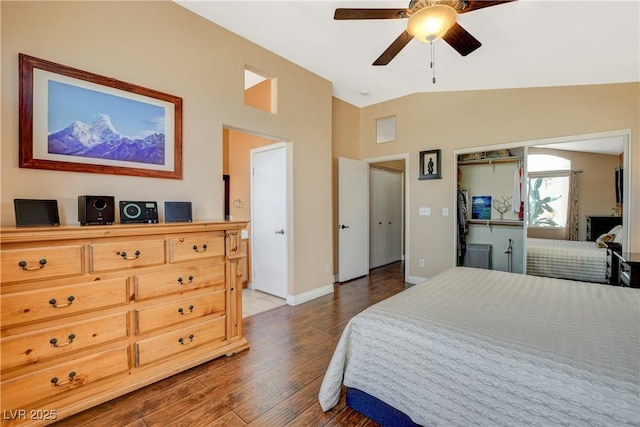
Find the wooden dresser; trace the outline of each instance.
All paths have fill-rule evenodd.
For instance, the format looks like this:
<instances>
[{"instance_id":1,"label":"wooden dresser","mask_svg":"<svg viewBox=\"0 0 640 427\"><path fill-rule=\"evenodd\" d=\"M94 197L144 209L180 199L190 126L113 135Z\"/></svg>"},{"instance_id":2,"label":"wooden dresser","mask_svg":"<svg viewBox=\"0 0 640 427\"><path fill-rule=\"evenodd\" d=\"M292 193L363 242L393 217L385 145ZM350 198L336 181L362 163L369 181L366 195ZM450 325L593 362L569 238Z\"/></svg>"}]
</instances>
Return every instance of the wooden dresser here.
<instances>
[{"instance_id":1,"label":"wooden dresser","mask_svg":"<svg viewBox=\"0 0 640 427\"><path fill-rule=\"evenodd\" d=\"M240 230L246 226L246 222L196 222L198 223L20 228L2 228L0 236L1 257L1 398L4 425L45 425L223 355L232 355L249 347L242 334L242 295L240 263L245 256L241 248Z\"/></svg>"}]
</instances>

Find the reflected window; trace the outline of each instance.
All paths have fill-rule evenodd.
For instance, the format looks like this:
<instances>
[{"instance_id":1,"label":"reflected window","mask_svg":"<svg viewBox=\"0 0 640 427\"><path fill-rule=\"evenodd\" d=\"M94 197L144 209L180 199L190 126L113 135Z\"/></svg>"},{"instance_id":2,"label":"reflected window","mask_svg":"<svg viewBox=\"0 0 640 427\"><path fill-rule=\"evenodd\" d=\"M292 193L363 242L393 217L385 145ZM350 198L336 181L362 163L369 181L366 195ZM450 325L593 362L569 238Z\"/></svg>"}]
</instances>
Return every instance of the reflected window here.
<instances>
[{"instance_id":1,"label":"reflected window","mask_svg":"<svg viewBox=\"0 0 640 427\"><path fill-rule=\"evenodd\" d=\"M569 175L571 167L570 160L557 156L542 154L527 155L528 183L528 222L530 227L542 227L565 228L567 219L569 196Z\"/></svg>"},{"instance_id":2,"label":"reflected window","mask_svg":"<svg viewBox=\"0 0 640 427\"><path fill-rule=\"evenodd\" d=\"M544 154L532 154L527 156L527 168L529 172L554 171L558 171L562 170L567 171L571 169L571 161L565 158L557 156Z\"/></svg>"}]
</instances>

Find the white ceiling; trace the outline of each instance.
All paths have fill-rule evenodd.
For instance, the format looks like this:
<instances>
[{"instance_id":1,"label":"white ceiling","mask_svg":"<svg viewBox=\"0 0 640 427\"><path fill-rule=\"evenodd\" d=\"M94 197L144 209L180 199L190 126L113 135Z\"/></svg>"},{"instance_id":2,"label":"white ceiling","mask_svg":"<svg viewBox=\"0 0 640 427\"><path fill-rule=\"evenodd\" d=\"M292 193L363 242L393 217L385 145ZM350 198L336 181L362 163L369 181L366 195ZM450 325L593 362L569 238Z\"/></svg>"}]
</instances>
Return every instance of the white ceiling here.
<instances>
[{"instance_id":1,"label":"white ceiling","mask_svg":"<svg viewBox=\"0 0 640 427\"><path fill-rule=\"evenodd\" d=\"M430 47L413 39L388 66L376 67L370 65L406 27L406 20L378 20L334 21L333 14L337 7L378 8L408 7L409 0L389 1L367 0L333 1L296 0L284 1L258 0L211 1L173 0L181 5L225 28L333 82L333 95L358 107L362 107L418 92L432 92L633 82L640 81L640 0L615 1L611 0L522 0L477 10L460 15L457 22L484 44L479 49L464 58L443 41L435 42L436 71L437 83L432 85L429 65Z\"/></svg>"},{"instance_id":2,"label":"white ceiling","mask_svg":"<svg viewBox=\"0 0 640 427\"><path fill-rule=\"evenodd\" d=\"M623 138L617 135L616 137L598 138L587 140L580 140L568 142L555 143L548 145L539 145L535 147L547 148L570 151L577 151L594 153L612 155L618 155L624 152L624 145Z\"/></svg>"}]
</instances>

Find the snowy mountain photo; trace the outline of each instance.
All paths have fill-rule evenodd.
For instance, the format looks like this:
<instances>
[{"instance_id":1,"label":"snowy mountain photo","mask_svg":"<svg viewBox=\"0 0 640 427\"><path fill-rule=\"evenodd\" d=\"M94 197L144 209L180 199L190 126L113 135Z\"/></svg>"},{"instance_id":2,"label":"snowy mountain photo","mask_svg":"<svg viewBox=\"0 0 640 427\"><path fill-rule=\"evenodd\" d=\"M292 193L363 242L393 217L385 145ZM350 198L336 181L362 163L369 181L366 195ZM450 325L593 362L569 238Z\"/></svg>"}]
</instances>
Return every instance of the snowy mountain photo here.
<instances>
[{"instance_id":1,"label":"snowy mountain photo","mask_svg":"<svg viewBox=\"0 0 640 427\"><path fill-rule=\"evenodd\" d=\"M135 162L160 165L165 164L165 135L161 133L153 133L145 137L130 137L122 136L114 127L109 116L105 114L99 114L98 119L89 124L76 120L63 129L48 136L48 153L57 154Z\"/></svg>"}]
</instances>

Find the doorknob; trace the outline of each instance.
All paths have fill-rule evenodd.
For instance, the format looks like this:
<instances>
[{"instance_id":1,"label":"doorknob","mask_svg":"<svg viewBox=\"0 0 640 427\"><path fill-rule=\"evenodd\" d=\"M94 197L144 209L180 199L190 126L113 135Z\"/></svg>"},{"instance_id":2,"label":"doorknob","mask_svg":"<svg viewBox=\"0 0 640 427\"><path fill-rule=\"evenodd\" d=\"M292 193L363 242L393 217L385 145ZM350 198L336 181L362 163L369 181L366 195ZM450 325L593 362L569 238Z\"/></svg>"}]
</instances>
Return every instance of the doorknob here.
<instances>
[{"instance_id":1,"label":"doorknob","mask_svg":"<svg viewBox=\"0 0 640 427\"><path fill-rule=\"evenodd\" d=\"M279 234L284 235L285 233L284 229L281 229L281 230L274 232L277 234Z\"/></svg>"},{"instance_id":2,"label":"doorknob","mask_svg":"<svg viewBox=\"0 0 640 427\"><path fill-rule=\"evenodd\" d=\"M349 226L345 225L339 225L339 228L344 229L349 228Z\"/></svg>"}]
</instances>

